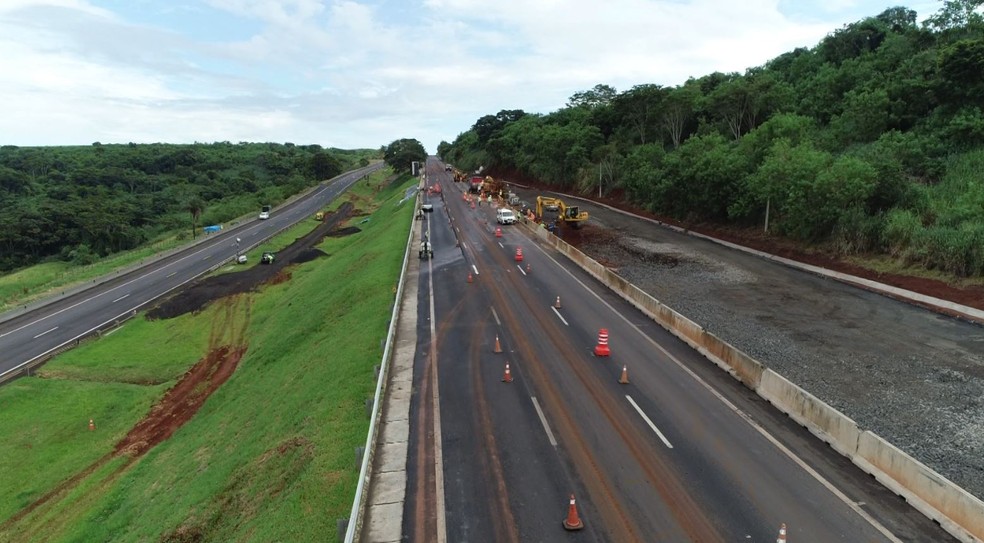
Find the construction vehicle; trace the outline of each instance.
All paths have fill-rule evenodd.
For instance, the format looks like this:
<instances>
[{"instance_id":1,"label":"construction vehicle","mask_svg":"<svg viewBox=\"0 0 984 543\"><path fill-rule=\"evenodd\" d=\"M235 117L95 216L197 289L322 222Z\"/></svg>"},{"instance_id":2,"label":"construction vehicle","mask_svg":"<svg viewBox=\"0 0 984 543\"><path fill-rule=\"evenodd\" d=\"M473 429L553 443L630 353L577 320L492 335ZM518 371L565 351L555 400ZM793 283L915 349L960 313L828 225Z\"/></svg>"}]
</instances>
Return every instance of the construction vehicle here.
<instances>
[{"instance_id":1,"label":"construction vehicle","mask_svg":"<svg viewBox=\"0 0 984 543\"><path fill-rule=\"evenodd\" d=\"M484 183L484 178L479 175L473 175L469 181L469 185L468 192L475 194L479 194Z\"/></svg>"},{"instance_id":2,"label":"construction vehicle","mask_svg":"<svg viewBox=\"0 0 984 543\"><path fill-rule=\"evenodd\" d=\"M547 197L543 196L537 196L536 203L536 215L542 222L544 219L544 211L555 212L558 214L557 220L569 224L573 228L579 228L581 224L588 220L588 212L579 210L579 206L566 206L564 202L558 198Z\"/></svg>"},{"instance_id":3,"label":"construction vehicle","mask_svg":"<svg viewBox=\"0 0 984 543\"><path fill-rule=\"evenodd\" d=\"M496 197L500 198L504 197L506 191L506 187L505 183L490 176L486 176L483 182L481 190L482 193L488 196Z\"/></svg>"},{"instance_id":4,"label":"construction vehicle","mask_svg":"<svg viewBox=\"0 0 984 543\"><path fill-rule=\"evenodd\" d=\"M261 257L260 264L273 264L275 259L275 254L271 252L264 252Z\"/></svg>"},{"instance_id":5,"label":"construction vehicle","mask_svg":"<svg viewBox=\"0 0 984 543\"><path fill-rule=\"evenodd\" d=\"M429 259L433 258L433 253L429 237L426 232L425 232L422 238L419 251L419 259Z\"/></svg>"},{"instance_id":6,"label":"construction vehicle","mask_svg":"<svg viewBox=\"0 0 984 543\"><path fill-rule=\"evenodd\" d=\"M321 211L315 213L314 218L317 221L323 221L325 217L325 212Z\"/></svg>"}]
</instances>

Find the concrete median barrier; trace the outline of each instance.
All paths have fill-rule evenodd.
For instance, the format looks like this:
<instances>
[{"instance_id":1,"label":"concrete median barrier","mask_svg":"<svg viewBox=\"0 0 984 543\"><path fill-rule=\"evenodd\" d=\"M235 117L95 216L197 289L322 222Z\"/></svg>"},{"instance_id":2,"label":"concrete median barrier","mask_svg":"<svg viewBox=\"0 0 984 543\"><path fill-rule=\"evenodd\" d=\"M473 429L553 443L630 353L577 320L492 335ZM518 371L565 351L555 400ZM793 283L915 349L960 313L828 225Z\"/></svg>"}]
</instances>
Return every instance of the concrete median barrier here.
<instances>
[{"instance_id":1,"label":"concrete median barrier","mask_svg":"<svg viewBox=\"0 0 984 543\"><path fill-rule=\"evenodd\" d=\"M854 421L770 369L764 369L757 393L806 428L812 433L829 444L844 456L853 457L857 448L860 430Z\"/></svg>"},{"instance_id":2,"label":"concrete median barrier","mask_svg":"<svg viewBox=\"0 0 984 543\"><path fill-rule=\"evenodd\" d=\"M937 521L941 526L960 540L979 542L984 541L984 503L980 500L870 431L860 433L856 454L852 456L852 461L887 487L905 498L907 502L928 517Z\"/></svg>"}]
</instances>

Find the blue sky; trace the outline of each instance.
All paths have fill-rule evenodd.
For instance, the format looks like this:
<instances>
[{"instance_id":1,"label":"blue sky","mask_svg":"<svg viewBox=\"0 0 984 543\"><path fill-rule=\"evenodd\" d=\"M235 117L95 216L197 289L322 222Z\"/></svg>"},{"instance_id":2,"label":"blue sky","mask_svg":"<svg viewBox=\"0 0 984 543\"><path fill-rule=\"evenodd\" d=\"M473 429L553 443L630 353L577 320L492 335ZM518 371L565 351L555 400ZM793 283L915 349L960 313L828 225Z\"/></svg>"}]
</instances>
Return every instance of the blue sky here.
<instances>
[{"instance_id":1,"label":"blue sky","mask_svg":"<svg viewBox=\"0 0 984 543\"><path fill-rule=\"evenodd\" d=\"M253 0L0 0L0 145L68 145L101 143L182 143L222 141L287 142L347 148L375 148L400 138L417 138L432 154L441 140L450 141L484 115L508 108L543 113L562 108L572 94L603 82L621 91L646 82L672 86L714 71L743 71L799 46L813 47L828 32L901 3L869 0ZM902 4L925 17L940 9L941 1L920 0Z\"/></svg>"}]
</instances>

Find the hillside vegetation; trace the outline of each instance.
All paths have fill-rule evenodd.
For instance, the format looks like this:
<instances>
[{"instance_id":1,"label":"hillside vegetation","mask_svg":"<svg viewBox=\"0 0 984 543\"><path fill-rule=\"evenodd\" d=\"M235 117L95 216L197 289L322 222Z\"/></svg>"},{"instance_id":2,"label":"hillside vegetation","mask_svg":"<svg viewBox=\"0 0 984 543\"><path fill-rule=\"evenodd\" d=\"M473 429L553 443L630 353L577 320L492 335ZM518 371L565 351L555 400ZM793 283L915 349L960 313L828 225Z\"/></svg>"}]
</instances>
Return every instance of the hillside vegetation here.
<instances>
[{"instance_id":1,"label":"hillside vegetation","mask_svg":"<svg viewBox=\"0 0 984 543\"><path fill-rule=\"evenodd\" d=\"M151 320L140 315L114 333L58 356L37 374L0 387L0 434L0 541L165 541L335 541L337 519L349 516L360 466L352 451L365 443L369 423L364 404L374 391L373 366L379 363L413 215L414 200L406 196L418 180L381 171L360 182L341 197L357 207L346 230L315 245L325 254L312 261L288 266L277 278L254 291L213 300L204 310L169 319ZM148 426L146 421L172 421L171 412L182 414L191 400L200 400L191 416L176 428ZM220 366L212 372L195 372L220 354L232 352L242 357L230 367ZM286 232L267 244L290 244L297 233ZM189 392L190 401L167 400L175 390ZM211 382L222 370L233 370L219 386ZM320 223L308 220L307 229Z\"/></svg>"},{"instance_id":2,"label":"hillside vegetation","mask_svg":"<svg viewBox=\"0 0 984 543\"><path fill-rule=\"evenodd\" d=\"M91 263L109 255L134 248L167 236L198 236L205 225L219 224L256 211L263 205L277 205L289 196L379 156L379 150L343 150L275 143L150 144L103 145L97 142L89 146L43 147L0 146L0 203L5 211L0 216L0 273L43 262Z\"/></svg>"},{"instance_id":3,"label":"hillside vegetation","mask_svg":"<svg viewBox=\"0 0 984 543\"><path fill-rule=\"evenodd\" d=\"M563 190L622 197L657 214L686 222L763 228L797 242L823 245L842 255L885 254L902 263L941 271L960 277L984 276L984 31L983 0L947 0L940 11L919 24L917 12L900 6L838 29L811 48L797 48L743 73L712 73L672 87L644 83L622 92L603 84L572 96L566 106L550 114L529 114L515 109L481 117L452 143L442 142L437 151L447 160L464 169L483 167L495 174L535 180Z\"/></svg>"}]
</instances>

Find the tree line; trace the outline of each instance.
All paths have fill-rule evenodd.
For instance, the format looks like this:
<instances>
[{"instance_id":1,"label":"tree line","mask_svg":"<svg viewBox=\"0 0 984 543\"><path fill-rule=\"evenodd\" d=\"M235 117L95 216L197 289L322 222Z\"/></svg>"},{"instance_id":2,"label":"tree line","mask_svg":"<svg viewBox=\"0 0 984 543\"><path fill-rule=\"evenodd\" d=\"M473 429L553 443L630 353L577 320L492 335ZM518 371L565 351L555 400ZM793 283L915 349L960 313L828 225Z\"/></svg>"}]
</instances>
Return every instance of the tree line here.
<instances>
[{"instance_id":1,"label":"tree line","mask_svg":"<svg viewBox=\"0 0 984 543\"><path fill-rule=\"evenodd\" d=\"M261 205L276 205L289 196L377 157L379 151L326 149L319 146L270 143L154 144L103 144L97 142L89 146L37 147L0 146L0 271L8 271L54 258L85 264L112 253L133 248L167 235L197 236L202 225L219 224L260 209Z\"/></svg>"},{"instance_id":2,"label":"tree line","mask_svg":"<svg viewBox=\"0 0 984 543\"><path fill-rule=\"evenodd\" d=\"M919 25L916 11L898 6L833 31L812 48L796 48L744 73L712 73L671 87L645 83L620 92L604 83L573 95L565 106L548 114L529 114L516 109L483 116L451 143L441 141L438 154L466 170L481 166L501 175L535 179L564 190L621 197L654 212L683 221L766 227L775 234L806 242L824 244L843 254L884 253L912 264L964 276L984 276L984 18L980 12L984 0L946 0L940 10Z\"/></svg>"}]
</instances>

